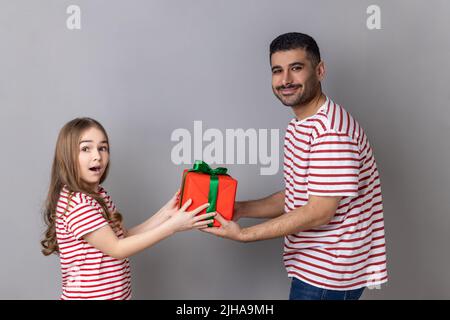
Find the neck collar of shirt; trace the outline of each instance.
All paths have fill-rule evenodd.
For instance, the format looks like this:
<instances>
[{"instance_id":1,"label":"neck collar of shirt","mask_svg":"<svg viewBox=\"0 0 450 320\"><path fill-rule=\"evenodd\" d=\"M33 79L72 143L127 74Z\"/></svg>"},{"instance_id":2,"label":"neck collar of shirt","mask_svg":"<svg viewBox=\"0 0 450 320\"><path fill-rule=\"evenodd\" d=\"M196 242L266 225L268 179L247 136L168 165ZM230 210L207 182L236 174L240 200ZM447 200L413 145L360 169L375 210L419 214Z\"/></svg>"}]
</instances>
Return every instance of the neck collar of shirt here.
<instances>
[{"instance_id":1,"label":"neck collar of shirt","mask_svg":"<svg viewBox=\"0 0 450 320\"><path fill-rule=\"evenodd\" d=\"M319 109L318 109L316 113L312 115L301 120L294 118L296 124L301 124L310 119L316 117L317 114L322 112L326 109L328 105L329 99L327 95L324 96L326 97L325 101Z\"/></svg>"}]
</instances>

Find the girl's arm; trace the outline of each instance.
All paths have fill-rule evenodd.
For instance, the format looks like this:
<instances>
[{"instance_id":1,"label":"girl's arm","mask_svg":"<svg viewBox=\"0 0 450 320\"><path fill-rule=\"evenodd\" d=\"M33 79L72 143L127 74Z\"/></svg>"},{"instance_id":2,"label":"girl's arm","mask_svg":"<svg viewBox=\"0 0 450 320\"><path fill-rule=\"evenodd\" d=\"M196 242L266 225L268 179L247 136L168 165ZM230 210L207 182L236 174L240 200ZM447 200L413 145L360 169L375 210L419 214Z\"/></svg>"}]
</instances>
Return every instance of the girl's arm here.
<instances>
[{"instance_id":1,"label":"girl's arm","mask_svg":"<svg viewBox=\"0 0 450 320\"><path fill-rule=\"evenodd\" d=\"M94 247L106 254L114 258L121 260L131 256L151 246L168 237L176 232L183 231L195 228L199 229L207 227L207 224L212 223L212 220L204 220L212 217L217 213L213 212L197 216L197 214L209 206L209 204L205 204L189 212L185 211L193 201L188 200L183 207L179 209L171 208L162 211L169 211L162 214L171 217L152 229L133 235L129 236L123 239L119 239L109 225L104 226L82 237Z\"/></svg>"},{"instance_id":2,"label":"girl's arm","mask_svg":"<svg viewBox=\"0 0 450 320\"><path fill-rule=\"evenodd\" d=\"M123 229L126 237L132 236L152 229L169 219L170 217L169 212L170 214L170 208L176 208L178 205L180 190L178 190L172 198L156 213L144 222L132 228L127 230L124 227Z\"/></svg>"}]
</instances>

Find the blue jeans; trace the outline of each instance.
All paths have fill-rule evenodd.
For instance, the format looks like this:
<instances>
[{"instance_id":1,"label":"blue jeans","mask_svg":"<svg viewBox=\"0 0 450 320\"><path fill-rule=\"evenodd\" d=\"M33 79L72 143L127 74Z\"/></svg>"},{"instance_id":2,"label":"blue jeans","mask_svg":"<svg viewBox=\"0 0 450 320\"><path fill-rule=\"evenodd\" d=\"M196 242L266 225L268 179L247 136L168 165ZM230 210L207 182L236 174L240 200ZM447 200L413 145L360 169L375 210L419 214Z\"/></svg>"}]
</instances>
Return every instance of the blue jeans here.
<instances>
[{"instance_id":1,"label":"blue jeans","mask_svg":"<svg viewBox=\"0 0 450 320\"><path fill-rule=\"evenodd\" d=\"M318 287L313 286L302 281L296 278L293 278L292 281L290 293L289 300L358 300L361 296L364 290L364 287L359 289L343 291L323 289Z\"/></svg>"}]
</instances>

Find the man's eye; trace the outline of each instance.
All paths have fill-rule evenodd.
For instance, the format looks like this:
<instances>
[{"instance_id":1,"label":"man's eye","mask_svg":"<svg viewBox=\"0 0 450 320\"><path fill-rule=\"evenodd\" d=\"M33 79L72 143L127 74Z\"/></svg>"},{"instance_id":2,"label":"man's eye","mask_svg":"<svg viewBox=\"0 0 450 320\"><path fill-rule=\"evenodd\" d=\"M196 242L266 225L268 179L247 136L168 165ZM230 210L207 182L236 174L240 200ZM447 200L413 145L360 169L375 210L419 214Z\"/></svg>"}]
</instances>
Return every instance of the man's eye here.
<instances>
[{"instance_id":1,"label":"man's eye","mask_svg":"<svg viewBox=\"0 0 450 320\"><path fill-rule=\"evenodd\" d=\"M295 66L297 67L293 67L292 70L295 71L300 70L303 68L299 66Z\"/></svg>"},{"instance_id":2,"label":"man's eye","mask_svg":"<svg viewBox=\"0 0 450 320\"><path fill-rule=\"evenodd\" d=\"M274 70L271 72L274 74L280 73L282 71L278 69Z\"/></svg>"}]
</instances>

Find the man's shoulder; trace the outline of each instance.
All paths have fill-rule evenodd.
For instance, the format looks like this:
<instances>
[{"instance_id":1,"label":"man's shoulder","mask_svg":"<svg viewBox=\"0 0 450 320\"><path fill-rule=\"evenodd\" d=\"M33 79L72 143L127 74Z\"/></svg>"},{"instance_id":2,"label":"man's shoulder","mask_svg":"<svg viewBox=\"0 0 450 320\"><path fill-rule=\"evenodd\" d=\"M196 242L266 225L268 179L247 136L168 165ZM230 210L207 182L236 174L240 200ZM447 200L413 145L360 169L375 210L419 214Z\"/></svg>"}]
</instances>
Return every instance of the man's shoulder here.
<instances>
[{"instance_id":1,"label":"man's shoulder","mask_svg":"<svg viewBox=\"0 0 450 320\"><path fill-rule=\"evenodd\" d=\"M314 118L316 123L318 134L317 136L321 136L329 134L338 134L338 135L351 137L353 139L358 139L358 138L362 131L362 129L352 115L343 107L332 100L328 99L326 103L326 106L319 111Z\"/></svg>"}]
</instances>

